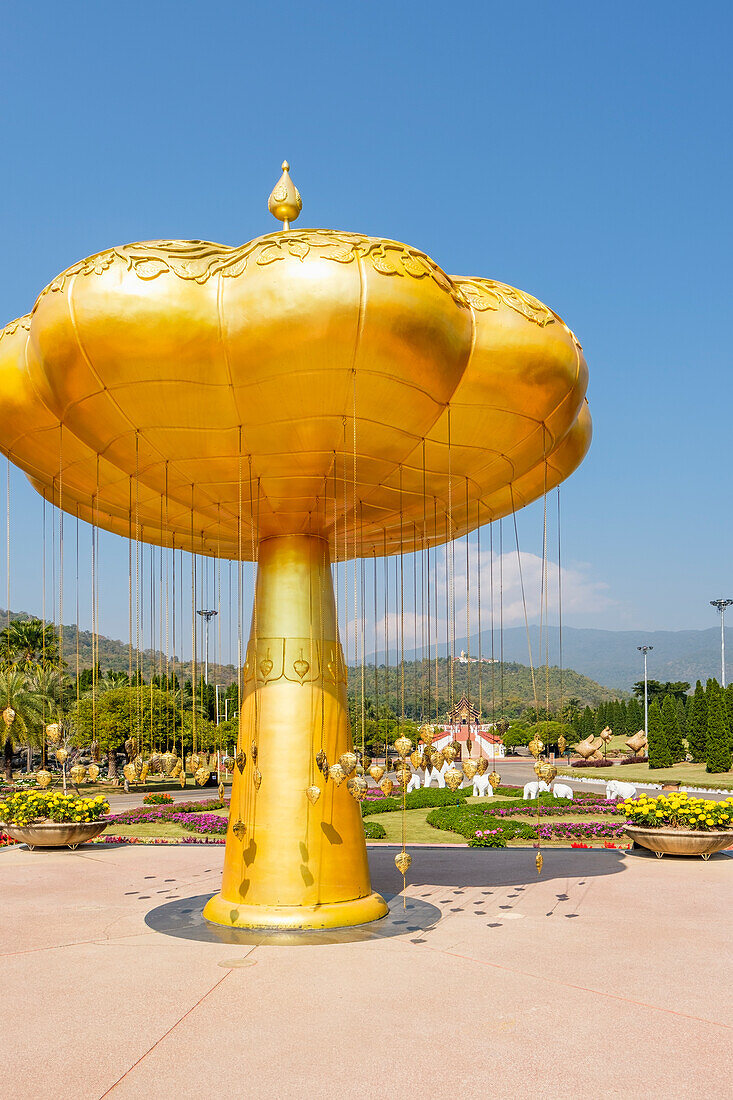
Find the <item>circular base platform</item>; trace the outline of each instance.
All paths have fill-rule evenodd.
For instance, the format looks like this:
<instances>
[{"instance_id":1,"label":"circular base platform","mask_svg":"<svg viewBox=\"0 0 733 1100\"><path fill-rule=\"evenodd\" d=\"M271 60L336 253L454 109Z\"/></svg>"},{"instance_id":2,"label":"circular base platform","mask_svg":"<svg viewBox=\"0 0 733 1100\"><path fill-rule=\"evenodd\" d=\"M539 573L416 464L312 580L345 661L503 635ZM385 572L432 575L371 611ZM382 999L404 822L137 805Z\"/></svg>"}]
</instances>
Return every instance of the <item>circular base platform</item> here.
<instances>
[{"instance_id":1,"label":"circular base platform","mask_svg":"<svg viewBox=\"0 0 733 1100\"><path fill-rule=\"evenodd\" d=\"M388 914L388 905L379 893L372 893L362 898L313 906L274 906L235 904L218 894L209 899L204 909L204 916L209 922L235 928L297 930L347 927L365 924L382 918Z\"/></svg>"}]
</instances>

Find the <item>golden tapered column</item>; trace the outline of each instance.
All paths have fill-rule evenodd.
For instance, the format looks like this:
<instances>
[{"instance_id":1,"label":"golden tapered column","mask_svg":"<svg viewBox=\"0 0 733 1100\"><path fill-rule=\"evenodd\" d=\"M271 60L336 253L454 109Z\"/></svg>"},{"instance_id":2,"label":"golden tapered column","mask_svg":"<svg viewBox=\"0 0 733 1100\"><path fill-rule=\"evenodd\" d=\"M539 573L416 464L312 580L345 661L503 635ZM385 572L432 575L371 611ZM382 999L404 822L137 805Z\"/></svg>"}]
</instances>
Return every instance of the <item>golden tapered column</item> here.
<instances>
[{"instance_id":1,"label":"golden tapered column","mask_svg":"<svg viewBox=\"0 0 733 1100\"><path fill-rule=\"evenodd\" d=\"M346 673L338 635L328 545L324 539L306 534L267 538L260 543L253 625L243 672L243 692L238 751L247 755L243 768L235 767L221 892L208 902L203 913L212 922L231 926L294 929L336 927L365 923L386 915L388 905L371 888L361 811L345 785L323 780L314 762L321 748L331 764L352 748L346 692ZM323 790L315 806L306 797L306 790L316 782Z\"/></svg>"}]
</instances>

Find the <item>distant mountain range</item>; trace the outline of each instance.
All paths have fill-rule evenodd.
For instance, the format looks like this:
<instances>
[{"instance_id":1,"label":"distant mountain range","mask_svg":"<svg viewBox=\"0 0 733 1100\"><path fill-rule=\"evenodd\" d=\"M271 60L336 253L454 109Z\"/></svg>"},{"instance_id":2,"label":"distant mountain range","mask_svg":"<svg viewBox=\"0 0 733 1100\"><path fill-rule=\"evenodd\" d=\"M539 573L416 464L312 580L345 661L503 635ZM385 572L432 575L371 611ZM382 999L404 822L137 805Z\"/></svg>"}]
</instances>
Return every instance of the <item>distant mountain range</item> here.
<instances>
[{"instance_id":1,"label":"distant mountain range","mask_svg":"<svg viewBox=\"0 0 733 1100\"><path fill-rule=\"evenodd\" d=\"M562 633L562 665L610 688L628 691L635 682L643 678L643 660L636 646L643 644L654 646L648 657L648 677L661 681L689 681L693 687L697 679L720 678L720 629L715 627L703 630L657 631L616 631L587 628L564 627ZM556 626L543 633L541 654L538 626L532 626L529 631L534 666L545 664L545 644L549 643L549 662L551 666L559 663L559 631ZM523 626L504 630L503 654L505 661L528 662L527 632ZM733 630L726 629L726 680L733 681ZM491 633L484 631L482 635L482 656L491 656ZM456 640L456 653L469 649L465 637ZM470 654L475 657L478 653L478 636L471 639ZM499 657L499 632L494 633L494 657ZM445 655L446 647L444 643L439 652ZM409 651L410 659L417 655L415 651Z\"/></svg>"}]
</instances>

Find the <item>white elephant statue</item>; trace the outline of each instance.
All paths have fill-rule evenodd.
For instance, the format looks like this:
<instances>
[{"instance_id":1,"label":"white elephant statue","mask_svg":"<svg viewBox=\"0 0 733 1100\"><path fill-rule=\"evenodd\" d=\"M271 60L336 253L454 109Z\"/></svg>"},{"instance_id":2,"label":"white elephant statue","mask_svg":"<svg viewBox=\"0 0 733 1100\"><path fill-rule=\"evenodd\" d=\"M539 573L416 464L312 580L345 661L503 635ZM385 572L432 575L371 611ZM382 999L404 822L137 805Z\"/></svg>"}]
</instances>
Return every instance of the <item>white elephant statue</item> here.
<instances>
[{"instance_id":1,"label":"white elephant statue","mask_svg":"<svg viewBox=\"0 0 733 1100\"><path fill-rule=\"evenodd\" d=\"M606 787L606 800L632 798L636 796L637 790L636 786L630 783L624 783L614 779L607 782Z\"/></svg>"},{"instance_id":2,"label":"white elephant statue","mask_svg":"<svg viewBox=\"0 0 733 1100\"><path fill-rule=\"evenodd\" d=\"M407 793L410 793L412 791L420 789L421 783L420 776L418 772L414 771L411 776L410 780L407 787Z\"/></svg>"},{"instance_id":3,"label":"white elephant statue","mask_svg":"<svg viewBox=\"0 0 733 1100\"><path fill-rule=\"evenodd\" d=\"M532 799L537 797L539 793L550 793L550 789L547 783L541 780L526 783L523 792L523 799L526 800Z\"/></svg>"},{"instance_id":4,"label":"white elephant statue","mask_svg":"<svg viewBox=\"0 0 733 1100\"><path fill-rule=\"evenodd\" d=\"M494 793L494 789L489 780L488 774L481 775L476 774L473 779L473 796L486 797L493 797Z\"/></svg>"},{"instance_id":5,"label":"white elephant statue","mask_svg":"<svg viewBox=\"0 0 733 1100\"><path fill-rule=\"evenodd\" d=\"M551 791L554 798L566 798L572 800L574 796L572 788L568 785L555 783Z\"/></svg>"},{"instance_id":6,"label":"white elephant statue","mask_svg":"<svg viewBox=\"0 0 733 1100\"><path fill-rule=\"evenodd\" d=\"M430 768L425 770L424 785L427 790L433 783L435 781L439 789L446 787L444 776L445 764L441 770Z\"/></svg>"}]
</instances>

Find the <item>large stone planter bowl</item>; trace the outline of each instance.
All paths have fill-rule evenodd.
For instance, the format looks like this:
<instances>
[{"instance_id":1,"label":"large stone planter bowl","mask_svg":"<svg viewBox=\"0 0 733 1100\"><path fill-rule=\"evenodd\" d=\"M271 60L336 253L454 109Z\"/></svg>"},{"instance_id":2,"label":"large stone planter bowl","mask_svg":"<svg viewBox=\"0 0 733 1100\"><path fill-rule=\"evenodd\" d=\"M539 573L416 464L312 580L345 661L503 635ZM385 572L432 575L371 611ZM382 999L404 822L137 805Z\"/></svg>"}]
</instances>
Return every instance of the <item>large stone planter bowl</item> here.
<instances>
[{"instance_id":1,"label":"large stone planter bowl","mask_svg":"<svg viewBox=\"0 0 733 1100\"><path fill-rule=\"evenodd\" d=\"M26 844L32 850L37 847L67 847L73 850L80 844L90 841L103 832L109 823L105 820L90 822L40 822L22 826L13 824L0 823L0 828L15 840Z\"/></svg>"},{"instance_id":2,"label":"large stone planter bowl","mask_svg":"<svg viewBox=\"0 0 733 1100\"><path fill-rule=\"evenodd\" d=\"M626 825L625 830L627 836L639 845L653 851L659 859L665 854L680 856L700 856L705 860L715 853L733 846L733 830L713 830L705 832L670 828Z\"/></svg>"}]
</instances>

